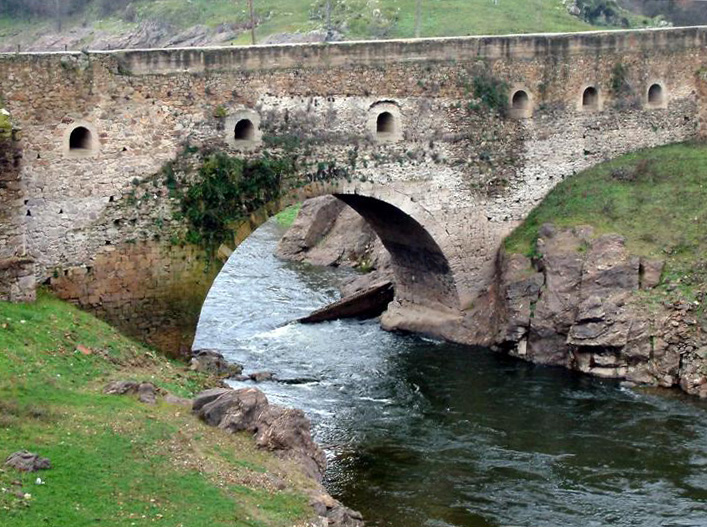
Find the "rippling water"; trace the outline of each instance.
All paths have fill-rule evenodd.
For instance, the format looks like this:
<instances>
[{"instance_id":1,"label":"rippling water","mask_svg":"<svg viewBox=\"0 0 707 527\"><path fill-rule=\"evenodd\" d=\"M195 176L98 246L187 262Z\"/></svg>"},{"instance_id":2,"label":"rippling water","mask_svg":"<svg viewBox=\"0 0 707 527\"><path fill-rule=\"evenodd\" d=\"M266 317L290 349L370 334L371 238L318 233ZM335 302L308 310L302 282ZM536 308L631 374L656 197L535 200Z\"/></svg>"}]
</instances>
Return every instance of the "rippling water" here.
<instances>
[{"instance_id":1,"label":"rippling water","mask_svg":"<svg viewBox=\"0 0 707 527\"><path fill-rule=\"evenodd\" d=\"M271 254L283 230L272 220L259 229L235 252L216 281L206 301L198 328L196 346L219 349L230 359L245 364L247 372L268 370L289 383L260 383L272 402L303 408L312 419L316 438L326 448L330 463L326 483L331 493L365 516L368 525L394 527L481 527L492 526L555 527L633 526L650 527L707 527L707 404L672 392L636 392L620 388L618 383L579 376L562 369L538 367L480 349L471 349L426 339L383 332L375 321L342 321L306 326L290 322L337 298L336 281L344 271L281 262Z\"/></svg>"}]
</instances>

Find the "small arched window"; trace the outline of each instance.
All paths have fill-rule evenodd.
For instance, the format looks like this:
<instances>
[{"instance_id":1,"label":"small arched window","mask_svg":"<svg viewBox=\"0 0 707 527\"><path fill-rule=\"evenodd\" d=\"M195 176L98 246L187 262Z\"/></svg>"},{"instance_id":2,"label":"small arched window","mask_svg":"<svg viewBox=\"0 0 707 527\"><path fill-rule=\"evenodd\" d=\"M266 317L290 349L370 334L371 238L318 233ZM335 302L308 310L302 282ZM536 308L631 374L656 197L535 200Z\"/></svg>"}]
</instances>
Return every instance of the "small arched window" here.
<instances>
[{"instance_id":1,"label":"small arched window","mask_svg":"<svg viewBox=\"0 0 707 527\"><path fill-rule=\"evenodd\" d=\"M664 92L663 87L659 84L654 84L649 87L648 93L648 104L652 106L661 106L664 102Z\"/></svg>"},{"instance_id":2,"label":"small arched window","mask_svg":"<svg viewBox=\"0 0 707 527\"><path fill-rule=\"evenodd\" d=\"M379 114L377 118L376 125L376 130L379 135L390 135L394 134L396 130L396 126L395 119L392 113L386 111Z\"/></svg>"},{"instance_id":3,"label":"small arched window","mask_svg":"<svg viewBox=\"0 0 707 527\"><path fill-rule=\"evenodd\" d=\"M69 140L69 151L88 151L92 149L93 144L92 135L89 129L83 126L79 126L72 130Z\"/></svg>"},{"instance_id":4,"label":"small arched window","mask_svg":"<svg viewBox=\"0 0 707 527\"><path fill-rule=\"evenodd\" d=\"M595 87L591 86L586 88L583 94L582 105L583 109L598 109L599 105L599 95L598 91Z\"/></svg>"},{"instance_id":5,"label":"small arched window","mask_svg":"<svg viewBox=\"0 0 707 527\"><path fill-rule=\"evenodd\" d=\"M528 110L530 103L529 97L526 91L522 90L518 90L513 94L512 101L512 109L517 110Z\"/></svg>"},{"instance_id":6,"label":"small arched window","mask_svg":"<svg viewBox=\"0 0 707 527\"><path fill-rule=\"evenodd\" d=\"M248 119L242 119L237 122L234 131L234 137L236 141L253 141L255 138L255 127L252 121Z\"/></svg>"}]
</instances>

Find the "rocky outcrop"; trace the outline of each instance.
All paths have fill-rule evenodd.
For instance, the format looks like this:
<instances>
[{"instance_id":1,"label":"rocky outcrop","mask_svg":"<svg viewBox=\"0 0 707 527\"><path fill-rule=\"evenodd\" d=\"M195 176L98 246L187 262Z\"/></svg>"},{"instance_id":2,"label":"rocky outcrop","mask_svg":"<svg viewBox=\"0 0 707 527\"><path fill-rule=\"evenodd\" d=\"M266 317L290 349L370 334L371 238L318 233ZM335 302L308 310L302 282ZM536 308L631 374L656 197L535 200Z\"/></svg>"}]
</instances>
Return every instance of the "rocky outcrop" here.
<instances>
[{"instance_id":1,"label":"rocky outcrop","mask_svg":"<svg viewBox=\"0 0 707 527\"><path fill-rule=\"evenodd\" d=\"M306 317L300 319L299 322L304 323L314 323L345 318L359 318L363 319L377 317L386 309L388 305L394 298L394 289L391 282L376 283L368 289L354 293L321 309L315 311Z\"/></svg>"},{"instance_id":2,"label":"rocky outcrop","mask_svg":"<svg viewBox=\"0 0 707 527\"><path fill-rule=\"evenodd\" d=\"M223 355L215 350L202 349L193 351L190 366L191 370L221 377L232 377L241 374L243 370L243 366L226 361Z\"/></svg>"},{"instance_id":3,"label":"rocky outcrop","mask_svg":"<svg viewBox=\"0 0 707 527\"><path fill-rule=\"evenodd\" d=\"M332 527L362 527L363 523L360 514L345 507L327 493L321 484L322 475L326 467L326 459L323 452L312 439L309 421L302 411L269 404L266 395L256 388L245 388L236 390L228 388L215 388L203 392L197 395L192 406L192 411L207 423L231 433L245 431L253 434L257 445L259 447L296 461L307 476L315 480L317 484L310 494L310 503L320 518L317 525Z\"/></svg>"},{"instance_id":4,"label":"rocky outcrop","mask_svg":"<svg viewBox=\"0 0 707 527\"><path fill-rule=\"evenodd\" d=\"M51 464L49 459L30 452L26 450L22 450L11 454L5 461L5 465L7 466L23 472L34 472L40 470L51 469Z\"/></svg>"},{"instance_id":5,"label":"rocky outcrop","mask_svg":"<svg viewBox=\"0 0 707 527\"><path fill-rule=\"evenodd\" d=\"M324 196L307 200L303 204L295 221L278 245L276 252L278 257L292 261L301 261L320 266L336 266L357 268L366 272L341 284L342 294L347 296L371 287L375 282L394 281L390 256L373 230L359 214L340 200L332 196Z\"/></svg>"},{"instance_id":6,"label":"rocky outcrop","mask_svg":"<svg viewBox=\"0 0 707 527\"><path fill-rule=\"evenodd\" d=\"M498 341L514 355L536 363L559 365L601 377L625 379L636 383L680 387L689 393L707 397L707 338L702 336L696 315L699 303L656 304L649 309L639 291L651 289L659 285L664 262L640 259L628 253L623 237L615 234L595 236L592 227L561 229L546 224L540 229L537 250L540 255L534 261L521 255L500 253L499 264L501 318Z\"/></svg>"}]
</instances>

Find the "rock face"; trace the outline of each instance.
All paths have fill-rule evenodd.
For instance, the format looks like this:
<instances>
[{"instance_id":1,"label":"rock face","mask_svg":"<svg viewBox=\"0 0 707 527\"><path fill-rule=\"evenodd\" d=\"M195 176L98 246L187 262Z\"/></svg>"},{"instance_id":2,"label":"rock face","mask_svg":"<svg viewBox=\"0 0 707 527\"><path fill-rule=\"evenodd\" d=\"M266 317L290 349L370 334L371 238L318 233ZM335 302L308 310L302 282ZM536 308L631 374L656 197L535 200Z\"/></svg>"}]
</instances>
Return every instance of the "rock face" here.
<instances>
[{"instance_id":1,"label":"rock face","mask_svg":"<svg viewBox=\"0 0 707 527\"><path fill-rule=\"evenodd\" d=\"M276 251L278 257L292 261L301 261L320 266L335 266L363 268L371 271L342 284L342 293L346 296L368 288L376 282L393 281L393 274L389 255L373 230L359 214L340 200L332 196L323 196L305 201L294 223L281 240Z\"/></svg>"},{"instance_id":2,"label":"rock face","mask_svg":"<svg viewBox=\"0 0 707 527\"><path fill-rule=\"evenodd\" d=\"M664 262L642 260L628 253L622 236L611 234L595 237L591 227L560 229L545 224L540 231L537 251L542 255L535 261L520 255L499 254L499 295L503 313L499 325L498 342L512 354L536 363L558 365L606 378L624 378L630 381L667 387L678 385L689 393L707 398L707 341L696 329L698 325L691 305L661 306L652 312L642 306L638 292L659 285Z\"/></svg>"},{"instance_id":3,"label":"rock face","mask_svg":"<svg viewBox=\"0 0 707 527\"><path fill-rule=\"evenodd\" d=\"M25 450L12 453L5 461L5 465L24 472L34 472L40 470L50 469L51 465L50 460Z\"/></svg>"},{"instance_id":4,"label":"rock face","mask_svg":"<svg viewBox=\"0 0 707 527\"><path fill-rule=\"evenodd\" d=\"M326 459L324 453L312 440L309 421L302 411L269 404L266 395L256 388L247 388L236 390L228 388L215 388L199 393L194 400L192 410L206 423L232 433L247 431L254 435L258 447L295 460L307 476L313 478L318 484L311 492L310 503L320 518L318 525L330 527L362 527L363 523L360 514L345 507L327 493L321 485L321 479L326 466Z\"/></svg>"}]
</instances>

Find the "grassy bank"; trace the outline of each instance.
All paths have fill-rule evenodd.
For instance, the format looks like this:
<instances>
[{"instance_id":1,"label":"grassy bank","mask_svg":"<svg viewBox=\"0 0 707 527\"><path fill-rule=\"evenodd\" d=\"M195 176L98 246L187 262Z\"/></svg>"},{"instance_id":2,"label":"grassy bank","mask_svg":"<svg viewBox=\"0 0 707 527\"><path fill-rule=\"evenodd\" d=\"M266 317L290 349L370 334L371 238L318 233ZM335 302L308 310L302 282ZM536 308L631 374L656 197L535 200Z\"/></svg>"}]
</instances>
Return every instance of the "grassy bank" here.
<instances>
[{"instance_id":1,"label":"grassy bank","mask_svg":"<svg viewBox=\"0 0 707 527\"><path fill-rule=\"evenodd\" d=\"M88 525L117 526L167 525L171 527L258 526L288 527L302 524L311 513L305 497L299 492L309 484L293 466L255 449L252 439L245 435L230 436L195 419L187 407L160 402L156 405L141 404L133 397L104 396L101 390L108 380L125 379L148 380L178 396L190 396L210 381L206 377L186 371L183 364L168 361L123 336L104 323L42 292L35 305L0 304L0 459L23 448L50 458L53 469L25 475L3 467L0 473L0 525L16 527L47 525L82 527ZM282 480L286 483L286 490L276 490L274 482ZM34 483L39 476L46 484Z\"/></svg>"},{"instance_id":2,"label":"grassy bank","mask_svg":"<svg viewBox=\"0 0 707 527\"><path fill-rule=\"evenodd\" d=\"M705 144L678 144L638 152L598 166L569 178L559 184L512 234L505 241L506 251L534 255L539 228L544 222L563 227L592 224L598 234L614 232L624 236L629 250L636 255L665 260L664 286L671 290L684 293L691 301L707 282L707 148Z\"/></svg>"},{"instance_id":3,"label":"grassy bank","mask_svg":"<svg viewBox=\"0 0 707 527\"><path fill-rule=\"evenodd\" d=\"M285 209L279 213L275 215L276 221L282 226L288 228L293 224L301 208L302 203L297 203Z\"/></svg>"}]
</instances>

